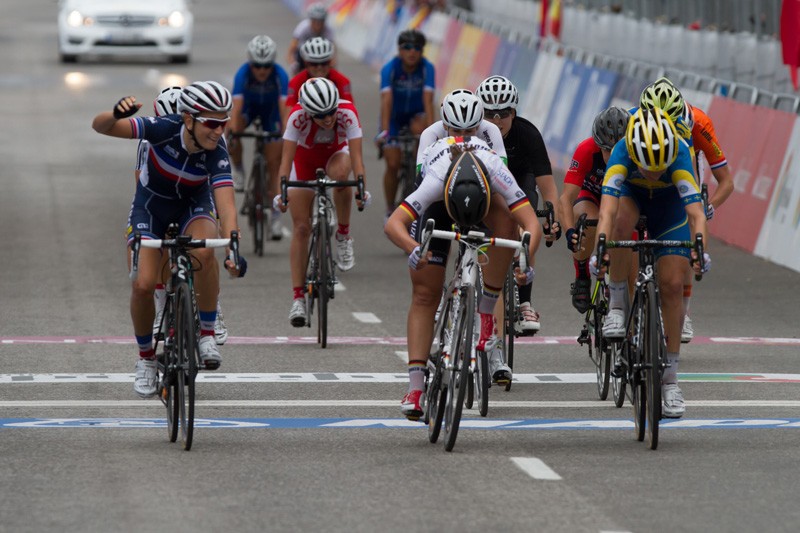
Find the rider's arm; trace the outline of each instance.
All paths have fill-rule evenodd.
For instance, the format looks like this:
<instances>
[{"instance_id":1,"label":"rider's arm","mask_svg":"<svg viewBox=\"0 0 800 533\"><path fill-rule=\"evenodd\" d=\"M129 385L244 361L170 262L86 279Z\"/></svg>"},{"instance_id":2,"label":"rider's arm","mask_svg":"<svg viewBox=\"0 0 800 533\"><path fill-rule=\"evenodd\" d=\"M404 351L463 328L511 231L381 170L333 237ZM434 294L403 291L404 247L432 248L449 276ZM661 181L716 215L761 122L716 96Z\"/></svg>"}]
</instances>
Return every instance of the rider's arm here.
<instances>
[{"instance_id":1,"label":"rider's arm","mask_svg":"<svg viewBox=\"0 0 800 533\"><path fill-rule=\"evenodd\" d=\"M238 95L233 97L232 104L230 130L233 133L242 133L245 127L243 112L244 104L244 95Z\"/></svg>"},{"instance_id":2,"label":"rider's arm","mask_svg":"<svg viewBox=\"0 0 800 533\"><path fill-rule=\"evenodd\" d=\"M573 205L578 196L586 178L593 168L593 150L589 149L590 144L588 139L579 144L572 157L570 165L564 177L564 185L559 201L560 214L565 228L574 228L575 222L575 218L573 212Z\"/></svg>"},{"instance_id":3,"label":"rider's arm","mask_svg":"<svg viewBox=\"0 0 800 533\"><path fill-rule=\"evenodd\" d=\"M575 219L573 211L573 205L581 189L574 184L565 182L563 188L562 193L559 199L559 205L562 222L567 229L575 227Z\"/></svg>"},{"instance_id":4,"label":"rider's arm","mask_svg":"<svg viewBox=\"0 0 800 533\"><path fill-rule=\"evenodd\" d=\"M388 131L390 126L393 97L392 76L394 60L385 64L381 70L380 97L380 132Z\"/></svg>"},{"instance_id":5,"label":"rider's arm","mask_svg":"<svg viewBox=\"0 0 800 533\"><path fill-rule=\"evenodd\" d=\"M365 176L365 169L363 161L362 148L362 137L348 139L348 142L351 159L353 174L355 177L360 176Z\"/></svg>"},{"instance_id":6,"label":"rider's arm","mask_svg":"<svg viewBox=\"0 0 800 533\"><path fill-rule=\"evenodd\" d=\"M718 186L714 192L713 197L709 199L709 203L711 204L716 208L723 204L734 191L734 183L732 174L728 165L721 166L723 167L712 168L711 172L718 183Z\"/></svg>"},{"instance_id":7,"label":"rider's arm","mask_svg":"<svg viewBox=\"0 0 800 533\"><path fill-rule=\"evenodd\" d=\"M604 234L610 239L619 207L619 201L622 191L622 186L628 176L629 170L628 165L632 165L624 142L619 142L613 149L607 167L603 182L596 236ZM593 249L597 249L596 241Z\"/></svg>"},{"instance_id":8,"label":"rider's arm","mask_svg":"<svg viewBox=\"0 0 800 533\"><path fill-rule=\"evenodd\" d=\"M132 121L137 120L132 118L123 118L119 119L115 118L113 110L99 113L94 119L92 123L93 129L99 133L115 137L124 138L128 139L133 138L134 128ZM138 110L142 104L137 103L135 97L131 96L120 100L114 107L122 111L127 111L135 108Z\"/></svg>"},{"instance_id":9,"label":"rider's arm","mask_svg":"<svg viewBox=\"0 0 800 533\"><path fill-rule=\"evenodd\" d=\"M288 140L285 136L282 149L281 161L279 169L279 177L290 177L291 168L295 155L297 147L297 142L293 140Z\"/></svg>"},{"instance_id":10,"label":"rider's arm","mask_svg":"<svg viewBox=\"0 0 800 533\"><path fill-rule=\"evenodd\" d=\"M278 100L278 105L281 121L281 132L285 130L290 109L287 105L288 85L289 80L286 71L278 65L276 65L276 69L278 69L279 93Z\"/></svg>"}]
</instances>

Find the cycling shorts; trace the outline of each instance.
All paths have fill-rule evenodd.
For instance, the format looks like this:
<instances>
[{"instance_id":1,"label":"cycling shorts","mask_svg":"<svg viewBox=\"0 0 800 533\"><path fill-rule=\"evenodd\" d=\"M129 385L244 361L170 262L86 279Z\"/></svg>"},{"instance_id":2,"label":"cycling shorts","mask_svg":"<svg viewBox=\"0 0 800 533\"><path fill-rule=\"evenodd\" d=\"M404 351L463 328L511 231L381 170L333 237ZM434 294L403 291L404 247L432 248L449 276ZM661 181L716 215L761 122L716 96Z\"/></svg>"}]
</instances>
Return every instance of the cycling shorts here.
<instances>
[{"instance_id":1,"label":"cycling shorts","mask_svg":"<svg viewBox=\"0 0 800 533\"><path fill-rule=\"evenodd\" d=\"M385 146L399 146L398 142L393 138L400 134L398 133L405 128L410 128L411 121L416 117L421 115L425 115L424 111L417 112L406 114L396 114L390 121L388 133L389 133L389 137Z\"/></svg>"},{"instance_id":2,"label":"cycling shorts","mask_svg":"<svg viewBox=\"0 0 800 533\"><path fill-rule=\"evenodd\" d=\"M585 189L581 189L578 195L573 203L573 207L574 206L584 201L588 201L599 207L600 203L599 195Z\"/></svg>"},{"instance_id":3,"label":"cycling shorts","mask_svg":"<svg viewBox=\"0 0 800 533\"><path fill-rule=\"evenodd\" d=\"M647 189L635 186L625 182L622 187L621 196L629 197L638 205L641 215L647 216L647 229L651 239L666 240L680 240L687 241L692 240L688 220L683 203L676 188L670 187L659 190ZM667 255L678 255L690 258L690 250L686 248L663 248L655 251L656 258Z\"/></svg>"},{"instance_id":4,"label":"cycling shorts","mask_svg":"<svg viewBox=\"0 0 800 533\"><path fill-rule=\"evenodd\" d=\"M205 187L192 197L180 199L168 199L156 195L137 182L137 187L129 215L126 235L128 246L133 240L135 231L139 231L144 238L160 239L165 237L168 226L172 223L177 223L180 229L183 234L191 223L199 219L207 219L216 224L217 220L216 211L210 189Z\"/></svg>"},{"instance_id":5,"label":"cycling shorts","mask_svg":"<svg viewBox=\"0 0 800 533\"><path fill-rule=\"evenodd\" d=\"M313 149L301 149L298 147L293 163L289 180L310 181L316 179L316 169L321 168L327 170L328 163L333 156L339 153L349 154L349 144L341 146L334 146L329 149L318 146Z\"/></svg>"},{"instance_id":6,"label":"cycling shorts","mask_svg":"<svg viewBox=\"0 0 800 533\"><path fill-rule=\"evenodd\" d=\"M262 125L263 131L269 133L282 133L282 125L279 113L275 109L268 113L264 110L254 110L244 109L242 114L245 122L245 127L249 126L258 118ZM279 138L265 139L266 143L281 141L283 139Z\"/></svg>"}]
</instances>

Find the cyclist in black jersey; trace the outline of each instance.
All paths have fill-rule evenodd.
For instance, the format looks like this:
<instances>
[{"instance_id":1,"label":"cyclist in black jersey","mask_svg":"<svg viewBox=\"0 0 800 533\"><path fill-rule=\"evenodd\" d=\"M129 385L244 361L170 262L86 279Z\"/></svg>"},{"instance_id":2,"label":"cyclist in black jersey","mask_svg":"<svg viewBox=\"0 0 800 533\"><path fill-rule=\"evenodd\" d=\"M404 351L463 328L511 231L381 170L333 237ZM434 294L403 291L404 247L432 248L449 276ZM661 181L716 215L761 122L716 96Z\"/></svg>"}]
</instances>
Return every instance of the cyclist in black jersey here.
<instances>
[{"instance_id":1,"label":"cyclist in black jersey","mask_svg":"<svg viewBox=\"0 0 800 533\"><path fill-rule=\"evenodd\" d=\"M485 111L485 119L497 125L502 133L509 169L533 206L537 206L540 192L543 200L551 202L555 210L555 221L553 231L557 239L561 233L558 205L558 193L552 173L552 168L542 136L538 128L529 121L517 115L516 110L519 99L517 89L511 81L502 76L490 76L478 86L476 94L482 101ZM516 326L518 332L538 332L540 328L540 315L532 307L531 299L532 285L518 287L521 305L521 317Z\"/></svg>"}]
</instances>

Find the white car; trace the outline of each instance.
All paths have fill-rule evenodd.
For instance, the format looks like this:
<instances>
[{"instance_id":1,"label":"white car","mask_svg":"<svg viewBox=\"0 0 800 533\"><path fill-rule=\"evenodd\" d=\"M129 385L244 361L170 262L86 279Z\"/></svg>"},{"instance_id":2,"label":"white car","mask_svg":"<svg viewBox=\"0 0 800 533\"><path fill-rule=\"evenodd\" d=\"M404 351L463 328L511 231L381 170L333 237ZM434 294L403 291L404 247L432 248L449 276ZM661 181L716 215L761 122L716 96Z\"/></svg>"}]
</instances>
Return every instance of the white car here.
<instances>
[{"instance_id":1,"label":"white car","mask_svg":"<svg viewBox=\"0 0 800 533\"><path fill-rule=\"evenodd\" d=\"M192 44L193 16L188 8L186 0L59 0L58 31L60 57L62 62L75 62L79 56L88 55L141 56L153 54L163 56L176 63L188 63Z\"/></svg>"}]
</instances>

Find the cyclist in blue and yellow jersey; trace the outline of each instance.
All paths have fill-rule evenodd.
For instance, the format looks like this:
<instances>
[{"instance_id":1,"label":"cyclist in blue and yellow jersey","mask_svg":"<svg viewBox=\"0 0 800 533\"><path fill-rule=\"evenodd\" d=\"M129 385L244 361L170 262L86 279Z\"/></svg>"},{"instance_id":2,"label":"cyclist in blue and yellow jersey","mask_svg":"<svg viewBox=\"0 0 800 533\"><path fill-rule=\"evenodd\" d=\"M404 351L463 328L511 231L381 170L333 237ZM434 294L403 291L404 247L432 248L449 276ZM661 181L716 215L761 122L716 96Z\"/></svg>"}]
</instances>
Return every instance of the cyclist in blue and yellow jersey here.
<instances>
[{"instance_id":1,"label":"cyclist in blue and yellow jersey","mask_svg":"<svg viewBox=\"0 0 800 533\"><path fill-rule=\"evenodd\" d=\"M231 133L241 133L258 118L264 132L283 133L288 113L286 102L288 91L288 76L282 67L275 63L277 47L274 41L266 35L258 35L249 42L247 49L248 61L239 68L234 78L232 95L233 99L230 129ZM269 178L267 189L270 199L278 192L278 171L282 150L282 140L278 138L265 141L264 152ZM231 136L229 140L229 148L233 169L234 189L241 192L245 185L245 179L242 160L242 143L239 138ZM271 237L277 241L282 237L278 213L276 209L272 217Z\"/></svg>"},{"instance_id":2,"label":"cyclist in blue and yellow jersey","mask_svg":"<svg viewBox=\"0 0 800 533\"><path fill-rule=\"evenodd\" d=\"M709 220L713 217L715 207L719 207L732 193L734 189L733 177L724 154L716 137L713 124L708 116L700 109L692 106L686 102L677 88L669 79L662 77L644 89L640 98L640 107L647 109L658 107L665 111L676 124L676 128L681 135L690 144L695 164L695 173L698 183L702 183L702 176L700 170L701 152L709 164L710 170L718 185L706 208L706 215ZM689 311L693 283L691 270L687 269L684 282L684 318L681 335L681 342L686 343L691 341L694 333Z\"/></svg>"},{"instance_id":3,"label":"cyclist in blue and yellow jersey","mask_svg":"<svg viewBox=\"0 0 800 533\"><path fill-rule=\"evenodd\" d=\"M401 148L394 139L402 129L407 128L410 134L418 135L434 121L433 95L435 90L435 67L422 55L426 40L424 34L417 30L411 29L400 33L398 37L398 55L385 64L381 71L381 99L380 132L374 141L382 151L386 166L383 182L387 216L394 210L398 184L398 173L401 166Z\"/></svg>"},{"instance_id":4,"label":"cyclist in blue and yellow jersey","mask_svg":"<svg viewBox=\"0 0 800 533\"><path fill-rule=\"evenodd\" d=\"M649 235L654 239L692 240L696 232L706 237L706 220L699 188L694 178L691 155L688 146L679 136L670 118L659 107L651 110L638 109L629 121L625 137L615 145L610 156L603 182L597 233L606 235L613 240L629 239L641 214L646 215ZM679 418L685 411L683 396L678 384L677 374L680 348L680 331L683 314L682 293L684 271L694 253L682 248L657 249L658 280L664 328L667 339L667 367L664 371L662 381L663 415L669 418ZM631 251L613 248L609 254L611 258L609 311L602 332L608 339L621 339L624 335ZM597 265L597 257L593 255L589 263ZM710 265L710 258L706 257L706 270ZM699 272L699 262L693 266ZM604 269L600 268L598 274L602 276Z\"/></svg>"},{"instance_id":5,"label":"cyclist in blue and yellow jersey","mask_svg":"<svg viewBox=\"0 0 800 533\"><path fill-rule=\"evenodd\" d=\"M99 133L120 138L145 139L150 143L147 164L141 170L128 221L127 238L129 247L137 231L145 239L159 239L164 237L170 223L179 223L181 233L190 234L196 239L217 238L220 233L217 216L218 209L222 235L227 235L238 228L228 153L223 137L231 105L231 93L217 82L194 82L183 88L178 103L179 114L171 114L160 117L131 118L141 106L133 96L122 97L111 111L98 113L91 126ZM156 394L156 363L153 345L154 289L160 274L161 250L143 248L140 252L138 278L133 281L130 308L139 353L134 384L134 391L144 398ZM199 355L206 369L217 369L222 361L214 336L214 327L219 286L219 268L212 249L199 249L191 253L200 265L195 276L200 325ZM232 275L244 275L246 263L235 266L227 259L224 265Z\"/></svg>"},{"instance_id":6,"label":"cyclist in blue and yellow jersey","mask_svg":"<svg viewBox=\"0 0 800 533\"><path fill-rule=\"evenodd\" d=\"M491 76L483 81L477 88L476 94L482 101L485 111L485 119L497 126L501 132L508 161L508 166L520 187L526 194L534 208L538 207L540 192L543 202L548 201L553 205L555 221L553 231L557 239L560 234L558 191L554 181L550 160L541 133L535 125L517 114L517 106L519 101L518 90L510 80L502 76ZM531 334L540 331L540 315L532 306L532 285L519 286L520 316L515 325L516 333Z\"/></svg>"}]
</instances>

